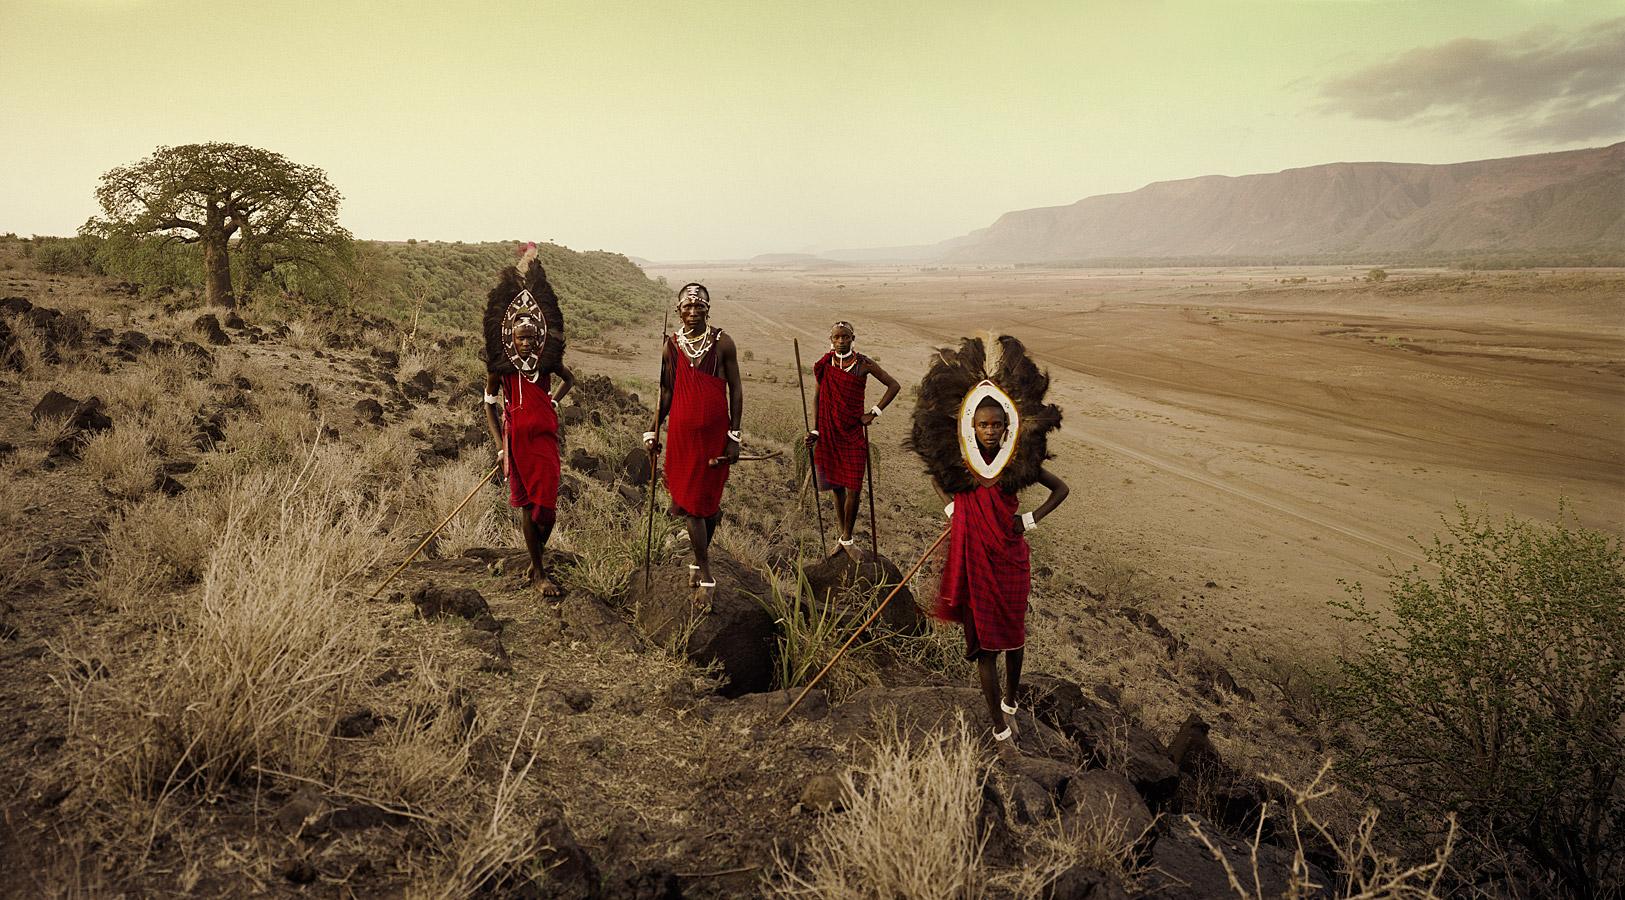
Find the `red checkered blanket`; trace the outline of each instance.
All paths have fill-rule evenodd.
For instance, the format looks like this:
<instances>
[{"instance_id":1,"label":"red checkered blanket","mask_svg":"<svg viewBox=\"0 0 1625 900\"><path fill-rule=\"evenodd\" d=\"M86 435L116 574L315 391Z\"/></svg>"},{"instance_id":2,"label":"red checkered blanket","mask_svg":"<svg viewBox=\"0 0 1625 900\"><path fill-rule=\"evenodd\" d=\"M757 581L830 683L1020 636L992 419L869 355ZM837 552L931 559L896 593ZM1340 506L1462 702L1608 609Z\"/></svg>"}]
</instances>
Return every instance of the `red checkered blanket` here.
<instances>
[{"instance_id":1,"label":"red checkered blanket","mask_svg":"<svg viewBox=\"0 0 1625 900\"><path fill-rule=\"evenodd\" d=\"M827 353L813 366L817 387L817 429L820 435L814 446L814 462L820 489L835 487L856 490L861 488L867 462L867 440L861 417L866 410L864 404L868 361L860 356L853 370L859 374L843 371L832 363L833 353Z\"/></svg>"},{"instance_id":2,"label":"red checkered blanket","mask_svg":"<svg viewBox=\"0 0 1625 900\"><path fill-rule=\"evenodd\" d=\"M936 618L964 624L969 658L980 650L999 651L1021 648L1025 642L1025 618L1030 587L1029 547L1013 522L1019 499L996 485L988 485L955 495L947 566L944 570L934 611Z\"/></svg>"}]
</instances>

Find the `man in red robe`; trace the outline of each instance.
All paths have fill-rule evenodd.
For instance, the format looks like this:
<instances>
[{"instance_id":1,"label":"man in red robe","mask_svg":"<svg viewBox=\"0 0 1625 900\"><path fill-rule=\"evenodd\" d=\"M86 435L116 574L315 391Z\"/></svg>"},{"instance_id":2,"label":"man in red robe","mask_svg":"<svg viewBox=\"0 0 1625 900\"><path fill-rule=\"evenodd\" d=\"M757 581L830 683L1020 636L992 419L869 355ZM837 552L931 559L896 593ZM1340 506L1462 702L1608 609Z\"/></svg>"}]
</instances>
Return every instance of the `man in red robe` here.
<instances>
[{"instance_id":1,"label":"man in red robe","mask_svg":"<svg viewBox=\"0 0 1625 900\"><path fill-rule=\"evenodd\" d=\"M560 597L563 591L542 563L545 547L555 523L560 466L556 404L572 388L574 380L571 371L561 363L552 371L542 371L534 364L539 350L540 329L532 321L522 320L513 329L514 356L520 364L515 371L500 375L487 372L485 391L487 424L500 449L498 453L510 490L510 505L520 512L520 528L531 560L527 578L546 597ZM552 374L560 376L557 392L552 393ZM528 369L523 366L527 360L533 363Z\"/></svg>"},{"instance_id":2,"label":"man in red robe","mask_svg":"<svg viewBox=\"0 0 1625 900\"><path fill-rule=\"evenodd\" d=\"M937 618L962 624L969 658L976 661L979 683L994 726L994 739L1005 747L1013 734L1006 716L1018 712L1018 695L1026 638L1025 623L1030 585L1029 550L1025 535L1068 496L1069 486L1047 469L1039 468L1037 482L1051 491L1042 505L1028 514L1018 514L1018 496L998 485L996 472L990 477L976 476L976 488L952 495L936 484L951 522L950 548L934 611ZM983 465L992 464L1010 438L1010 412L991 395L978 403L971 421L974 439L964 452L978 454ZM1001 652L1006 658L1006 677L1002 696L996 663Z\"/></svg>"},{"instance_id":3,"label":"man in red robe","mask_svg":"<svg viewBox=\"0 0 1625 900\"><path fill-rule=\"evenodd\" d=\"M838 512L838 549L854 554L853 534L868 457L867 429L899 393L900 384L874 361L852 349L856 331L849 322L840 321L833 324L830 335L831 349L812 366L816 383L814 402L816 427L805 438L812 451L817 489L833 491ZM864 409L866 382L871 374L887 388L877 405Z\"/></svg>"},{"instance_id":4,"label":"man in red robe","mask_svg":"<svg viewBox=\"0 0 1625 900\"><path fill-rule=\"evenodd\" d=\"M709 547L720 519L720 502L731 464L738 462L743 402L736 344L730 335L708 325L709 293L704 286L693 282L679 290L677 311L682 324L678 332L668 337L663 352L660 408L655 432L644 433L648 448L658 449L659 422L667 422L665 478L672 501L672 513L685 518L695 561L690 566L690 586L711 589L717 586L710 567Z\"/></svg>"}]
</instances>

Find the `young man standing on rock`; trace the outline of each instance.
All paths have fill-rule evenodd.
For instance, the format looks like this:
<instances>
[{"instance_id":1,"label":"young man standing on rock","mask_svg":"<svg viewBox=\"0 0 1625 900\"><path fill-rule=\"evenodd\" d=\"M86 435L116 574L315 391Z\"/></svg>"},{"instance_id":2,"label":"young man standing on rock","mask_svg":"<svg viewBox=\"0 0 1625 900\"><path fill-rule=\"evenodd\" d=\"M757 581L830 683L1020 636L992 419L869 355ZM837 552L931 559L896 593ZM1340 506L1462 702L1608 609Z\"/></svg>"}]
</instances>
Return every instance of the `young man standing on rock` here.
<instances>
[{"instance_id":1,"label":"young man standing on rock","mask_svg":"<svg viewBox=\"0 0 1625 900\"><path fill-rule=\"evenodd\" d=\"M657 450L660 422L667 422L665 478L672 501L671 513L685 519L695 561L690 566L690 586L709 590L717 585L710 564L709 548L720 520L720 503L731 465L739 460L743 399L736 344L730 335L708 325L709 293L703 285L691 282L678 291L677 311L681 324L677 332L667 337L663 350L660 406L655 431L644 433L646 447Z\"/></svg>"},{"instance_id":2,"label":"young man standing on rock","mask_svg":"<svg viewBox=\"0 0 1625 900\"><path fill-rule=\"evenodd\" d=\"M1016 339L1005 335L996 342L997 360L989 360L982 339L964 339L958 351L940 349L922 381L909 444L924 459L950 520L949 550L934 611L937 618L963 626L967 658L976 661L979 684L992 720L994 740L1001 750L1010 746L1013 730L1007 717L1017 714L1030 580L1029 550L1025 535L1067 498L1068 485L1043 467L1047 454L1047 434L1061 424L1060 408L1043 402L1049 382ZM1035 483L1049 489L1049 497L1034 511L1018 514L1018 491ZM1006 675L1002 693L996 664L1001 653L1006 657Z\"/></svg>"},{"instance_id":3,"label":"young man standing on rock","mask_svg":"<svg viewBox=\"0 0 1625 900\"><path fill-rule=\"evenodd\" d=\"M487 374L484 391L486 422L498 448L498 459L510 487L510 506L515 507L530 560L527 578L546 598L561 597L563 590L543 563L544 550L555 523L560 472L557 403L573 387L574 376L563 363L564 323L556 294L548 283L540 261L529 255L519 263L527 268L523 282L516 267L506 269L497 287L489 294L485 318ZM560 380L556 392L552 386L552 375Z\"/></svg>"},{"instance_id":4,"label":"young man standing on rock","mask_svg":"<svg viewBox=\"0 0 1625 900\"><path fill-rule=\"evenodd\" d=\"M816 427L805 438L807 446L812 449L817 490L833 490L840 521L837 553L842 550L856 558L853 536L863 481L869 460L867 430L900 391L899 383L870 358L852 349L856 331L848 321L837 321L830 332L831 349L812 366L816 384L814 407ZM866 380L871 374L887 388L877 405L864 410Z\"/></svg>"}]
</instances>

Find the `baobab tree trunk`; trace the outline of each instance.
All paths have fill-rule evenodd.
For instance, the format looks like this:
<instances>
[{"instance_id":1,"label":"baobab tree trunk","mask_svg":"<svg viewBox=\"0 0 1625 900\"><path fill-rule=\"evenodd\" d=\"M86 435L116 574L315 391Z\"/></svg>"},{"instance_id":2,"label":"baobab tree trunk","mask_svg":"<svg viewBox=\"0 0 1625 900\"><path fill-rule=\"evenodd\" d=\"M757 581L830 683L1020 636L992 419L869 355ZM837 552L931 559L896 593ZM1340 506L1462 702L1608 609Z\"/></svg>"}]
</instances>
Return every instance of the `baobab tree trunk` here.
<instances>
[{"instance_id":1,"label":"baobab tree trunk","mask_svg":"<svg viewBox=\"0 0 1625 900\"><path fill-rule=\"evenodd\" d=\"M214 234L205 235L202 241L204 256L205 302L211 305L220 305L232 309L236 309L236 301L233 294L227 240L223 230Z\"/></svg>"}]
</instances>

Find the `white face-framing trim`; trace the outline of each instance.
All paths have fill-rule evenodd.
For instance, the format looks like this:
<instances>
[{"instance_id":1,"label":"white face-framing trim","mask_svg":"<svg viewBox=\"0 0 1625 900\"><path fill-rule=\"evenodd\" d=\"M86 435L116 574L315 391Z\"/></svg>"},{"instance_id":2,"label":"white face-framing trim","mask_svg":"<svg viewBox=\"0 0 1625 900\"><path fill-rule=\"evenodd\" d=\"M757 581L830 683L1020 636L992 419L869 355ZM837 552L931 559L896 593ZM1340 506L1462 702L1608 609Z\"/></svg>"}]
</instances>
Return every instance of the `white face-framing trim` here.
<instances>
[{"instance_id":1,"label":"white face-framing trim","mask_svg":"<svg viewBox=\"0 0 1625 900\"><path fill-rule=\"evenodd\" d=\"M1019 415L1014 401L992 381L983 380L968 393L962 403L958 423L961 455L969 468L982 479L990 481L996 479L1012 457L1016 447L1019 430ZM1005 410L1008 422L1005 442L991 462L984 462L974 431L973 420L977 407L985 397L993 397Z\"/></svg>"}]
</instances>

